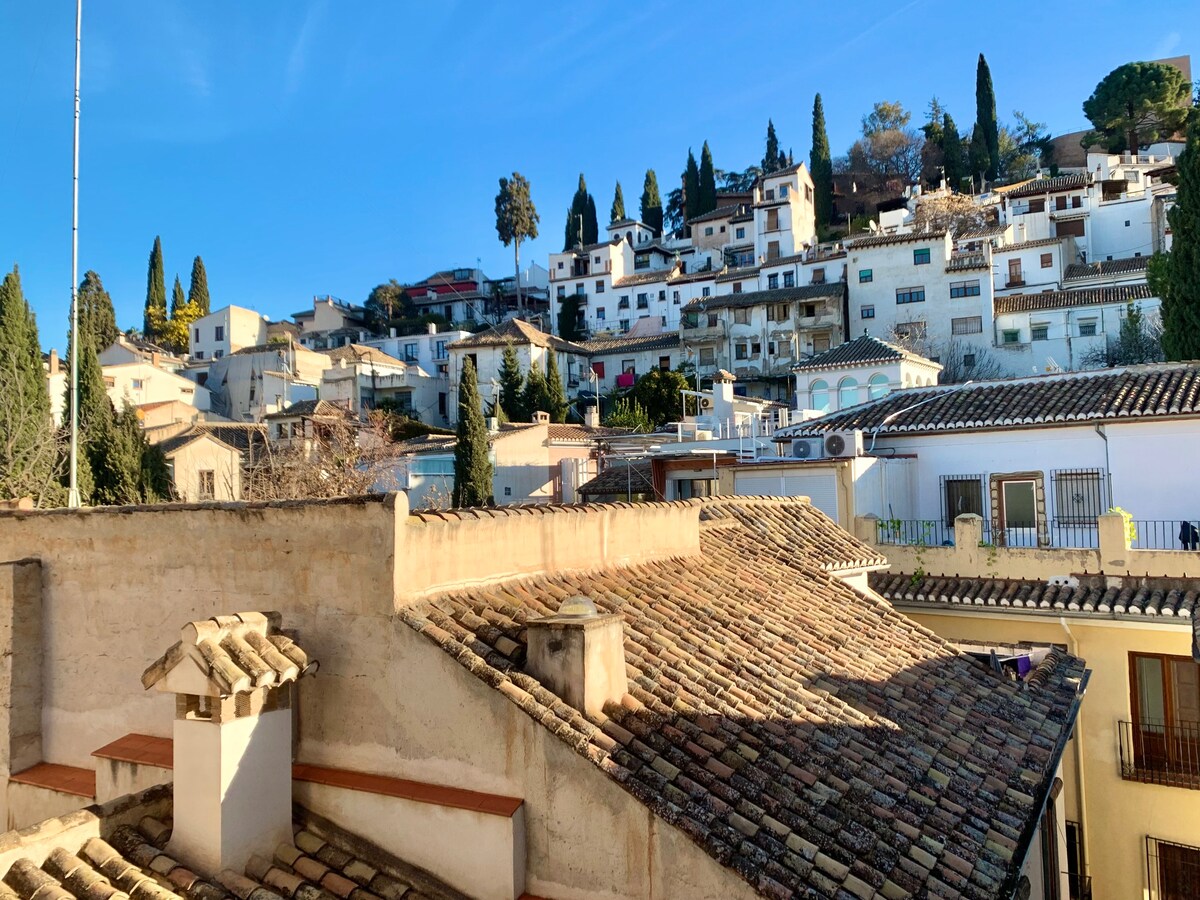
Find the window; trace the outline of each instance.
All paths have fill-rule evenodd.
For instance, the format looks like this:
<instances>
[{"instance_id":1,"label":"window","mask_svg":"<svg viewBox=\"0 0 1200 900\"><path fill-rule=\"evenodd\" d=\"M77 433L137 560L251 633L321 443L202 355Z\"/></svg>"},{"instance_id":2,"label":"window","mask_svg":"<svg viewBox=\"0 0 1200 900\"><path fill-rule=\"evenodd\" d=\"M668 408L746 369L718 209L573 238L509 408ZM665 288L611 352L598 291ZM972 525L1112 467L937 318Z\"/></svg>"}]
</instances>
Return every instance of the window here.
<instances>
[{"instance_id":1,"label":"window","mask_svg":"<svg viewBox=\"0 0 1200 900\"><path fill-rule=\"evenodd\" d=\"M732 293L737 294L742 293L742 285L739 281L733 284Z\"/></svg>"},{"instance_id":2,"label":"window","mask_svg":"<svg viewBox=\"0 0 1200 900\"><path fill-rule=\"evenodd\" d=\"M194 355L197 360L201 360L204 359L204 351L197 351Z\"/></svg>"},{"instance_id":3,"label":"window","mask_svg":"<svg viewBox=\"0 0 1200 900\"><path fill-rule=\"evenodd\" d=\"M783 288L790 288L794 287L794 272L785 272L783 275Z\"/></svg>"},{"instance_id":4,"label":"window","mask_svg":"<svg viewBox=\"0 0 1200 900\"><path fill-rule=\"evenodd\" d=\"M1002 331L1002 343L1008 345L1020 343L1020 331L1016 329L1007 329Z\"/></svg>"},{"instance_id":5,"label":"window","mask_svg":"<svg viewBox=\"0 0 1200 900\"><path fill-rule=\"evenodd\" d=\"M446 348L447 341L443 340L435 341L435 351L434 356L435 360L445 359L447 357Z\"/></svg>"},{"instance_id":6,"label":"window","mask_svg":"<svg viewBox=\"0 0 1200 900\"><path fill-rule=\"evenodd\" d=\"M826 283L825 274L825 269L822 267L812 269L812 277L811 284L822 284Z\"/></svg>"},{"instance_id":7,"label":"window","mask_svg":"<svg viewBox=\"0 0 1200 900\"><path fill-rule=\"evenodd\" d=\"M621 361L621 369L623 374L632 374L636 375L636 365L634 360L630 359L625 359Z\"/></svg>"},{"instance_id":8,"label":"window","mask_svg":"<svg viewBox=\"0 0 1200 900\"><path fill-rule=\"evenodd\" d=\"M761 355L761 342L753 339L750 343L750 357L755 358Z\"/></svg>"},{"instance_id":9,"label":"window","mask_svg":"<svg viewBox=\"0 0 1200 900\"><path fill-rule=\"evenodd\" d=\"M1200 788L1200 666L1189 657L1156 654L1130 653L1131 722L1121 735L1122 776L1126 779Z\"/></svg>"},{"instance_id":10,"label":"window","mask_svg":"<svg viewBox=\"0 0 1200 900\"><path fill-rule=\"evenodd\" d=\"M215 472L212 470L199 470L197 474L198 476L198 500L202 501L215 499Z\"/></svg>"},{"instance_id":11,"label":"window","mask_svg":"<svg viewBox=\"0 0 1200 900\"><path fill-rule=\"evenodd\" d=\"M142 390L144 387L144 379L131 379L131 386L132 390Z\"/></svg>"},{"instance_id":12,"label":"window","mask_svg":"<svg viewBox=\"0 0 1200 900\"><path fill-rule=\"evenodd\" d=\"M660 370L667 371L671 369L671 359L669 355L659 357L658 366Z\"/></svg>"},{"instance_id":13,"label":"window","mask_svg":"<svg viewBox=\"0 0 1200 900\"><path fill-rule=\"evenodd\" d=\"M1008 262L1008 276L1006 286L1019 286L1024 285L1022 266L1020 259L1010 259Z\"/></svg>"},{"instance_id":14,"label":"window","mask_svg":"<svg viewBox=\"0 0 1200 900\"><path fill-rule=\"evenodd\" d=\"M1124 227L1130 227L1131 223L1130 220L1125 220L1124 223Z\"/></svg>"},{"instance_id":15,"label":"window","mask_svg":"<svg viewBox=\"0 0 1200 900\"><path fill-rule=\"evenodd\" d=\"M1054 499L1055 525L1080 525L1095 526L1097 517L1108 508L1104 500L1104 481L1103 472L1097 468L1076 470L1055 470L1051 474Z\"/></svg>"},{"instance_id":16,"label":"window","mask_svg":"<svg viewBox=\"0 0 1200 900\"><path fill-rule=\"evenodd\" d=\"M1044 269L1047 268L1052 268L1053 264L1053 253L1042 253L1040 256L1040 267Z\"/></svg>"},{"instance_id":17,"label":"window","mask_svg":"<svg viewBox=\"0 0 1200 900\"><path fill-rule=\"evenodd\" d=\"M982 333L982 317L978 316L970 317L952 318L952 335L958 335L975 334Z\"/></svg>"},{"instance_id":18,"label":"window","mask_svg":"<svg viewBox=\"0 0 1200 900\"><path fill-rule=\"evenodd\" d=\"M657 298L659 302L665 302L666 298L666 290L659 290Z\"/></svg>"},{"instance_id":19,"label":"window","mask_svg":"<svg viewBox=\"0 0 1200 900\"><path fill-rule=\"evenodd\" d=\"M604 321L606 317L606 312L604 307L596 307L596 317L598 321Z\"/></svg>"},{"instance_id":20,"label":"window","mask_svg":"<svg viewBox=\"0 0 1200 900\"><path fill-rule=\"evenodd\" d=\"M718 315L714 312L709 312L706 316L707 328L716 328L718 325Z\"/></svg>"},{"instance_id":21,"label":"window","mask_svg":"<svg viewBox=\"0 0 1200 900\"><path fill-rule=\"evenodd\" d=\"M216 350L213 354L213 359L221 359L224 355L224 350Z\"/></svg>"},{"instance_id":22,"label":"window","mask_svg":"<svg viewBox=\"0 0 1200 900\"><path fill-rule=\"evenodd\" d=\"M781 184L779 190L779 197L783 199L788 197L789 187L787 184Z\"/></svg>"},{"instance_id":23,"label":"window","mask_svg":"<svg viewBox=\"0 0 1200 900\"><path fill-rule=\"evenodd\" d=\"M705 236L713 236L713 227L707 226L704 231Z\"/></svg>"},{"instance_id":24,"label":"window","mask_svg":"<svg viewBox=\"0 0 1200 900\"><path fill-rule=\"evenodd\" d=\"M629 296L627 295L620 295L618 305L618 310L624 310L629 309L630 305Z\"/></svg>"},{"instance_id":25,"label":"window","mask_svg":"<svg viewBox=\"0 0 1200 900\"><path fill-rule=\"evenodd\" d=\"M1004 480L1000 482L1001 518L1004 529L1020 529L1025 530L1037 528L1036 484L1034 480L1019 480Z\"/></svg>"},{"instance_id":26,"label":"window","mask_svg":"<svg viewBox=\"0 0 1200 900\"><path fill-rule=\"evenodd\" d=\"M650 253L637 253L634 258L634 269L644 269L650 266Z\"/></svg>"},{"instance_id":27,"label":"window","mask_svg":"<svg viewBox=\"0 0 1200 900\"><path fill-rule=\"evenodd\" d=\"M509 497L512 495L512 490L511 486L504 486L504 496Z\"/></svg>"},{"instance_id":28,"label":"window","mask_svg":"<svg viewBox=\"0 0 1200 900\"><path fill-rule=\"evenodd\" d=\"M777 289L779 286L779 275L776 273L768 275L768 289Z\"/></svg>"},{"instance_id":29,"label":"window","mask_svg":"<svg viewBox=\"0 0 1200 900\"><path fill-rule=\"evenodd\" d=\"M710 287L702 287L701 296L706 298L710 296L711 292Z\"/></svg>"},{"instance_id":30,"label":"window","mask_svg":"<svg viewBox=\"0 0 1200 900\"><path fill-rule=\"evenodd\" d=\"M898 323L894 326L895 332L898 337L920 339L924 340L927 330L925 321L915 321Z\"/></svg>"},{"instance_id":31,"label":"window","mask_svg":"<svg viewBox=\"0 0 1200 900\"><path fill-rule=\"evenodd\" d=\"M745 227L739 227L735 229L735 239L745 239Z\"/></svg>"},{"instance_id":32,"label":"window","mask_svg":"<svg viewBox=\"0 0 1200 900\"><path fill-rule=\"evenodd\" d=\"M601 256L597 255L595 256L594 257L594 264L598 265L600 264L602 260Z\"/></svg>"},{"instance_id":33,"label":"window","mask_svg":"<svg viewBox=\"0 0 1200 900\"><path fill-rule=\"evenodd\" d=\"M219 342L224 340L225 335L225 331L224 326L216 326L214 330L214 340Z\"/></svg>"},{"instance_id":34,"label":"window","mask_svg":"<svg viewBox=\"0 0 1200 900\"><path fill-rule=\"evenodd\" d=\"M700 348L699 361L701 365L706 366L715 365L716 360L714 347Z\"/></svg>"},{"instance_id":35,"label":"window","mask_svg":"<svg viewBox=\"0 0 1200 900\"><path fill-rule=\"evenodd\" d=\"M648 293L639 293L637 296L637 309L648 309Z\"/></svg>"},{"instance_id":36,"label":"window","mask_svg":"<svg viewBox=\"0 0 1200 900\"><path fill-rule=\"evenodd\" d=\"M672 294L672 299L673 305L679 305L681 301L680 292L676 289Z\"/></svg>"},{"instance_id":37,"label":"window","mask_svg":"<svg viewBox=\"0 0 1200 900\"><path fill-rule=\"evenodd\" d=\"M630 326L628 319L621 319L618 323L619 330L623 333L628 331Z\"/></svg>"},{"instance_id":38,"label":"window","mask_svg":"<svg viewBox=\"0 0 1200 900\"><path fill-rule=\"evenodd\" d=\"M871 283L873 280L873 269L863 269L859 271L858 277L859 283Z\"/></svg>"},{"instance_id":39,"label":"window","mask_svg":"<svg viewBox=\"0 0 1200 900\"><path fill-rule=\"evenodd\" d=\"M596 375L598 379L604 379L605 375L605 363L602 361L597 361L592 363L591 368L592 372Z\"/></svg>"},{"instance_id":40,"label":"window","mask_svg":"<svg viewBox=\"0 0 1200 900\"><path fill-rule=\"evenodd\" d=\"M1029 213L1041 213L1046 211L1046 202L1045 198L1038 198L1029 200L1027 211Z\"/></svg>"},{"instance_id":41,"label":"window","mask_svg":"<svg viewBox=\"0 0 1200 900\"><path fill-rule=\"evenodd\" d=\"M585 287L583 283L577 283L575 286L575 293L579 295L585 295Z\"/></svg>"},{"instance_id":42,"label":"window","mask_svg":"<svg viewBox=\"0 0 1200 900\"><path fill-rule=\"evenodd\" d=\"M953 528L955 518L959 515L968 514L983 516L984 511L983 502L984 488L982 475L955 475L942 477L942 493L944 504L944 521L947 528Z\"/></svg>"},{"instance_id":43,"label":"window","mask_svg":"<svg viewBox=\"0 0 1200 900\"><path fill-rule=\"evenodd\" d=\"M769 241L767 247L767 259L770 260L778 259L780 256L780 246L779 241Z\"/></svg>"},{"instance_id":44,"label":"window","mask_svg":"<svg viewBox=\"0 0 1200 900\"><path fill-rule=\"evenodd\" d=\"M746 360L748 355L747 350L747 345L744 343L737 343L735 346L735 359L740 360Z\"/></svg>"},{"instance_id":45,"label":"window","mask_svg":"<svg viewBox=\"0 0 1200 900\"><path fill-rule=\"evenodd\" d=\"M890 391L889 381L886 375L880 373L876 373L869 378L868 385L868 397L872 400L879 399L887 395Z\"/></svg>"},{"instance_id":46,"label":"window","mask_svg":"<svg viewBox=\"0 0 1200 900\"><path fill-rule=\"evenodd\" d=\"M821 353L830 349L831 339L829 334L813 335L811 347L813 353Z\"/></svg>"},{"instance_id":47,"label":"window","mask_svg":"<svg viewBox=\"0 0 1200 900\"><path fill-rule=\"evenodd\" d=\"M448 394L445 392L439 392L438 399L438 415L444 418L448 415Z\"/></svg>"},{"instance_id":48,"label":"window","mask_svg":"<svg viewBox=\"0 0 1200 900\"><path fill-rule=\"evenodd\" d=\"M775 193L773 188L771 189L765 189L765 200L770 201L775 199Z\"/></svg>"},{"instance_id":49,"label":"window","mask_svg":"<svg viewBox=\"0 0 1200 900\"><path fill-rule=\"evenodd\" d=\"M743 325L749 325L749 310L744 308L734 310L734 324Z\"/></svg>"},{"instance_id":50,"label":"window","mask_svg":"<svg viewBox=\"0 0 1200 900\"><path fill-rule=\"evenodd\" d=\"M807 202L812 202L813 198L813 189L807 185L805 185L805 198Z\"/></svg>"},{"instance_id":51,"label":"window","mask_svg":"<svg viewBox=\"0 0 1200 900\"><path fill-rule=\"evenodd\" d=\"M1147 861L1151 890L1148 896L1152 900L1185 900L1200 896L1200 848L1161 840L1147 836Z\"/></svg>"},{"instance_id":52,"label":"window","mask_svg":"<svg viewBox=\"0 0 1200 900\"><path fill-rule=\"evenodd\" d=\"M417 343L406 343L404 347L405 362L416 362L418 359L419 351L419 347Z\"/></svg>"},{"instance_id":53,"label":"window","mask_svg":"<svg viewBox=\"0 0 1200 900\"><path fill-rule=\"evenodd\" d=\"M857 380L851 377L846 377L839 383L838 390L838 409L842 410L858 404L859 400L859 393Z\"/></svg>"},{"instance_id":54,"label":"window","mask_svg":"<svg viewBox=\"0 0 1200 900\"><path fill-rule=\"evenodd\" d=\"M900 288L896 290L896 304L905 304L925 301L925 290L922 285L917 287L912 287Z\"/></svg>"},{"instance_id":55,"label":"window","mask_svg":"<svg viewBox=\"0 0 1200 900\"><path fill-rule=\"evenodd\" d=\"M809 389L810 401L810 408L815 410L824 411L828 411L829 403L829 391L828 384L822 380L818 380L810 383Z\"/></svg>"},{"instance_id":56,"label":"window","mask_svg":"<svg viewBox=\"0 0 1200 900\"><path fill-rule=\"evenodd\" d=\"M605 290L605 282L602 280L597 280L595 283L595 293L603 293Z\"/></svg>"},{"instance_id":57,"label":"window","mask_svg":"<svg viewBox=\"0 0 1200 900\"><path fill-rule=\"evenodd\" d=\"M789 306L785 303L780 303L776 304L769 304L767 308L767 315L768 321L775 322L783 322L789 320Z\"/></svg>"},{"instance_id":58,"label":"window","mask_svg":"<svg viewBox=\"0 0 1200 900\"><path fill-rule=\"evenodd\" d=\"M564 299L566 295L565 290L565 286L559 285L556 290L556 295L559 300Z\"/></svg>"},{"instance_id":59,"label":"window","mask_svg":"<svg viewBox=\"0 0 1200 900\"><path fill-rule=\"evenodd\" d=\"M926 265L931 263L931 248L920 248L918 249L914 249L913 256L914 265Z\"/></svg>"},{"instance_id":60,"label":"window","mask_svg":"<svg viewBox=\"0 0 1200 900\"><path fill-rule=\"evenodd\" d=\"M980 281L977 279L950 283L950 297L956 299L971 296L980 296L981 292Z\"/></svg>"},{"instance_id":61,"label":"window","mask_svg":"<svg viewBox=\"0 0 1200 900\"><path fill-rule=\"evenodd\" d=\"M1067 207L1067 196L1059 196L1055 198L1055 210L1065 210Z\"/></svg>"},{"instance_id":62,"label":"window","mask_svg":"<svg viewBox=\"0 0 1200 900\"><path fill-rule=\"evenodd\" d=\"M199 328L195 328L194 331L195 335L194 340L198 343L201 339L201 334Z\"/></svg>"},{"instance_id":63,"label":"window","mask_svg":"<svg viewBox=\"0 0 1200 900\"><path fill-rule=\"evenodd\" d=\"M1081 320L1079 323L1079 336L1095 336L1097 333L1097 322L1094 318L1087 320Z\"/></svg>"},{"instance_id":64,"label":"window","mask_svg":"<svg viewBox=\"0 0 1200 900\"><path fill-rule=\"evenodd\" d=\"M1048 340L1048 324L1031 324L1031 341L1043 341Z\"/></svg>"},{"instance_id":65,"label":"window","mask_svg":"<svg viewBox=\"0 0 1200 900\"><path fill-rule=\"evenodd\" d=\"M976 364L976 353L964 353L962 359L964 369L973 369Z\"/></svg>"},{"instance_id":66,"label":"window","mask_svg":"<svg viewBox=\"0 0 1200 900\"><path fill-rule=\"evenodd\" d=\"M875 309L873 305L863 305L860 310L860 318L865 319L871 319L875 318Z\"/></svg>"},{"instance_id":67,"label":"window","mask_svg":"<svg viewBox=\"0 0 1200 900\"><path fill-rule=\"evenodd\" d=\"M1082 204L1082 195L1077 195L1072 197L1072 202L1071 204L1072 208L1081 208Z\"/></svg>"}]
</instances>

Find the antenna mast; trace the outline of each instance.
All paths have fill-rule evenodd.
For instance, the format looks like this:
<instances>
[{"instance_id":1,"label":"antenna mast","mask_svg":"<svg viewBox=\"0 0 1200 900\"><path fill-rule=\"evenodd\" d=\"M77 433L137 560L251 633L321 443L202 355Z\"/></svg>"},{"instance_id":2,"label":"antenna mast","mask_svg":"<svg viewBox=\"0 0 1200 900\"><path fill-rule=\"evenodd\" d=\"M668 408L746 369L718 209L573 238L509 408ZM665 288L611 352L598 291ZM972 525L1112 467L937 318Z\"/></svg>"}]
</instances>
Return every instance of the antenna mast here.
<instances>
[{"instance_id":1,"label":"antenna mast","mask_svg":"<svg viewBox=\"0 0 1200 900\"><path fill-rule=\"evenodd\" d=\"M75 72L74 91L73 190L71 288L71 379L70 402L71 410L68 506L76 509L81 506L78 482L78 449L79 429L78 366L79 345L78 320L78 209L81 49L82 0L76 0Z\"/></svg>"}]
</instances>

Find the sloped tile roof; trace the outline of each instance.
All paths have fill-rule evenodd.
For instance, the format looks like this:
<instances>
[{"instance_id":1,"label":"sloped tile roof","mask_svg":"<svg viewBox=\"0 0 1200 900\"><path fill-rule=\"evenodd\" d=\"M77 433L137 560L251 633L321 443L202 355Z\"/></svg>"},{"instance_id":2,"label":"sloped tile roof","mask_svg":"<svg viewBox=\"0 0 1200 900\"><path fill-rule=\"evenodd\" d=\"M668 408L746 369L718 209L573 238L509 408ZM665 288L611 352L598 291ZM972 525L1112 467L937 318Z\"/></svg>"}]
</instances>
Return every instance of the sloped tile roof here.
<instances>
[{"instance_id":1,"label":"sloped tile roof","mask_svg":"<svg viewBox=\"0 0 1200 900\"><path fill-rule=\"evenodd\" d=\"M161 452L168 457L184 447L196 441L208 438L224 444L220 438L210 430L193 426L189 430L161 441L156 445ZM229 445L225 445L232 451L236 451L241 448Z\"/></svg>"},{"instance_id":2,"label":"sloped tile roof","mask_svg":"<svg viewBox=\"0 0 1200 900\"><path fill-rule=\"evenodd\" d=\"M1114 369L905 390L777 432L776 437L823 433L827 431L861 429L882 434L927 433L1035 426L1054 426L1077 423L1200 415L1200 363L1165 363Z\"/></svg>"},{"instance_id":3,"label":"sloped tile roof","mask_svg":"<svg viewBox=\"0 0 1200 900\"><path fill-rule=\"evenodd\" d=\"M736 214L742 205L738 204L733 204L718 207L708 212L695 217L688 220L688 224L693 224L713 220L729 218Z\"/></svg>"},{"instance_id":4,"label":"sloped tile roof","mask_svg":"<svg viewBox=\"0 0 1200 900\"><path fill-rule=\"evenodd\" d=\"M624 352L632 352L674 348L680 345L680 334L676 331L662 334L633 336L623 336L590 340L581 342L581 346L591 355Z\"/></svg>"},{"instance_id":5,"label":"sloped tile roof","mask_svg":"<svg viewBox=\"0 0 1200 900\"><path fill-rule=\"evenodd\" d=\"M869 335L863 335L816 355L793 366L794 371L834 368L857 365L865 365L904 359L914 360L937 366L931 361L905 350L898 346Z\"/></svg>"},{"instance_id":6,"label":"sloped tile roof","mask_svg":"<svg viewBox=\"0 0 1200 900\"><path fill-rule=\"evenodd\" d=\"M266 439L266 430L264 426L259 424L213 423L201 422L194 425L192 429L201 429L212 434L224 443L243 452L251 449L252 445L257 448L264 446Z\"/></svg>"},{"instance_id":7,"label":"sloped tile roof","mask_svg":"<svg viewBox=\"0 0 1200 900\"><path fill-rule=\"evenodd\" d=\"M988 226L966 228L953 234L954 240L959 241L964 240L981 239L1000 236L1004 234L1010 226L1003 224L986 225Z\"/></svg>"},{"instance_id":8,"label":"sloped tile roof","mask_svg":"<svg viewBox=\"0 0 1200 900\"><path fill-rule=\"evenodd\" d=\"M1181 626L1189 627L1200 595L1200 580L1181 586L1177 583L1147 581L1121 588L1108 586L1097 579L1084 579L1076 586L1057 586L1047 582L1015 579L975 579L951 577L918 576L888 573L872 573L869 577L871 588L896 604L929 607L931 612L946 606L967 608L992 614L1005 611L1024 614L1034 611L1058 615L1069 614L1094 615L1109 618L1153 618L1178 622Z\"/></svg>"},{"instance_id":9,"label":"sloped tile roof","mask_svg":"<svg viewBox=\"0 0 1200 900\"><path fill-rule=\"evenodd\" d=\"M631 287L646 284L669 281L674 269L658 269L647 272L628 275L613 281L613 290L623 287Z\"/></svg>"},{"instance_id":10,"label":"sloped tile roof","mask_svg":"<svg viewBox=\"0 0 1200 900\"><path fill-rule=\"evenodd\" d=\"M359 344L348 344L332 350L320 351L335 361L344 360L350 363L357 362L368 362L396 366L402 368L406 366L405 362L387 354L377 348Z\"/></svg>"},{"instance_id":11,"label":"sloped tile roof","mask_svg":"<svg viewBox=\"0 0 1200 900\"><path fill-rule=\"evenodd\" d=\"M1154 294L1147 283L1138 283L1112 286L1026 294L1016 294L994 298L994 309L997 314L1094 305L1109 303L1123 303L1153 298Z\"/></svg>"},{"instance_id":12,"label":"sloped tile roof","mask_svg":"<svg viewBox=\"0 0 1200 900\"><path fill-rule=\"evenodd\" d=\"M447 345L449 349L462 349L474 347L529 344L540 347L581 354L585 352L578 345L542 331L531 324L518 319L508 319L502 323Z\"/></svg>"},{"instance_id":13,"label":"sloped tile roof","mask_svg":"<svg viewBox=\"0 0 1200 900\"><path fill-rule=\"evenodd\" d=\"M319 416L326 417L340 417L349 415L349 410L321 399L310 399L296 402L281 410L267 415L263 419L288 418L299 416L315 417Z\"/></svg>"},{"instance_id":14,"label":"sloped tile roof","mask_svg":"<svg viewBox=\"0 0 1200 900\"><path fill-rule=\"evenodd\" d=\"M1045 246L1057 245L1062 243L1067 239L1067 235L1047 238L1035 239L1025 241L1017 242L996 248L993 252L997 255L1005 254Z\"/></svg>"},{"instance_id":15,"label":"sloped tile roof","mask_svg":"<svg viewBox=\"0 0 1200 900\"><path fill-rule=\"evenodd\" d=\"M829 298L841 299L844 295L845 287L841 281L821 284L812 284L789 288L782 288L726 294L695 299L684 306L686 310L708 311L722 309L742 308L760 305Z\"/></svg>"},{"instance_id":16,"label":"sloped tile roof","mask_svg":"<svg viewBox=\"0 0 1200 900\"><path fill-rule=\"evenodd\" d=\"M649 459L616 460L609 463L607 467L596 476L579 487L578 492L583 495L592 497L617 496L622 498L644 494L656 495L653 485L652 474L652 465Z\"/></svg>"},{"instance_id":17,"label":"sloped tile roof","mask_svg":"<svg viewBox=\"0 0 1200 900\"><path fill-rule=\"evenodd\" d=\"M728 497L701 503L700 555L608 569L527 577L435 596L402 611L405 621L593 764L652 811L766 896L857 897L929 895L997 898L1011 894L1078 707L1083 662L1053 650L1023 686L1002 679L871 595L860 594L821 567L831 552L812 539L824 530L832 541L853 541L804 501ZM582 593L623 620L629 691L594 720L583 716L523 672L527 621L554 613L563 599Z\"/></svg>"},{"instance_id":18,"label":"sloped tile roof","mask_svg":"<svg viewBox=\"0 0 1200 900\"><path fill-rule=\"evenodd\" d=\"M963 271L971 271L991 268L991 264L986 253L980 253L964 254L953 256L945 268L946 272Z\"/></svg>"},{"instance_id":19,"label":"sloped tile roof","mask_svg":"<svg viewBox=\"0 0 1200 900\"><path fill-rule=\"evenodd\" d=\"M1150 257L1145 256L1073 264L1068 266L1064 274L1064 279L1068 281L1076 279L1103 277L1143 272L1147 270Z\"/></svg>"},{"instance_id":20,"label":"sloped tile roof","mask_svg":"<svg viewBox=\"0 0 1200 900\"><path fill-rule=\"evenodd\" d=\"M946 231L942 229L930 231L917 231L898 234L880 235L857 238L848 241L848 246L853 250L895 245L908 243L937 241L945 238Z\"/></svg>"},{"instance_id":21,"label":"sloped tile roof","mask_svg":"<svg viewBox=\"0 0 1200 900\"><path fill-rule=\"evenodd\" d=\"M1059 175L1055 177L1037 179L1021 184L1003 192L1008 198L1018 198L1085 188L1091 183L1091 175L1087 173Z\"/></svg>"}]
</instances>

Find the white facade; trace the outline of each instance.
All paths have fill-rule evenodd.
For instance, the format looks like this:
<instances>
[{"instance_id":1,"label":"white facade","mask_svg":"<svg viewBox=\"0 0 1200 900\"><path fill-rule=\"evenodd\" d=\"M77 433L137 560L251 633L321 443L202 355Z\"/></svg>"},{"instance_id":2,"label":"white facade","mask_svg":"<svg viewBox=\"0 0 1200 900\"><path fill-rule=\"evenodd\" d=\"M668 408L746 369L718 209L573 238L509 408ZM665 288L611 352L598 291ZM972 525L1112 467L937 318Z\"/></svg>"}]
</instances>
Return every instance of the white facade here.
<instances>
[{"instance_id":1,"label":"white facade","mask_svg":"<svg viewBox=\"0 0 1200 900\"><path fill-rule=\"evenodd\" d=\"M190 331L189 353L193 360L213 360L228 356L243 348L267 343L267 319L253 310L231 305L215 311L193 322Z\"/></svg>"},{"instance_id":2,"label":"white facade","mask_svg":"<svg viewBox=\"0 0 1200 900\"><path fill-rule=\"evenodd\" d=\"M212 395L212 410L218 414L234 421L259 422L266 415L303 400L316 399L323 372L334 363L327 355L311 351L297 345L280 344L253 351L249 348L213 362L205 383Z\"/></svg>"},{"instance_id":3,"label":"white facade","mask_svg":"<svg viewBox=\"0 0 1200 900\"><path fill-rule=\"evenodd\" d=\"M210 390L188 379L143 362L103 366L102 372L108 396L118 411L127 405L136 407L144 404L177 401L190 405L201 411L208 411L211 407Z\"/></svg>"}]
</instances>

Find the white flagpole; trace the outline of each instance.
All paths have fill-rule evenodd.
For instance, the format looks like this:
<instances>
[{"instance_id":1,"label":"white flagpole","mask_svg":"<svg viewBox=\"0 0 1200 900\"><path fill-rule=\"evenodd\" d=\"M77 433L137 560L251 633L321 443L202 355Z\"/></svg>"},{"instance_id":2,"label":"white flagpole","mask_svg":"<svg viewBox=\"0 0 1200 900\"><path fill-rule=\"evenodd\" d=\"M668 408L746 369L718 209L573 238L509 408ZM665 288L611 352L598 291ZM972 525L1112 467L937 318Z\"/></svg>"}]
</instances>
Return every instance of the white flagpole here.
<instances>
[{"instance_id":1,"label":"white flagpole","mask_svg":"<svg viewBox=\"0 0 1200 900\"><path fill-rule=\"evenodd\" d=\"M81 46L82 0L76 0L75 78L74 99L73 186L71 299L71 369L70 412L71 416L70 435L69 487L68 506L76 509L81 506L78 482L78 439L79 435L78 368L79 341L78 326L78 206Z\"/></svg>"}]
</instances>

